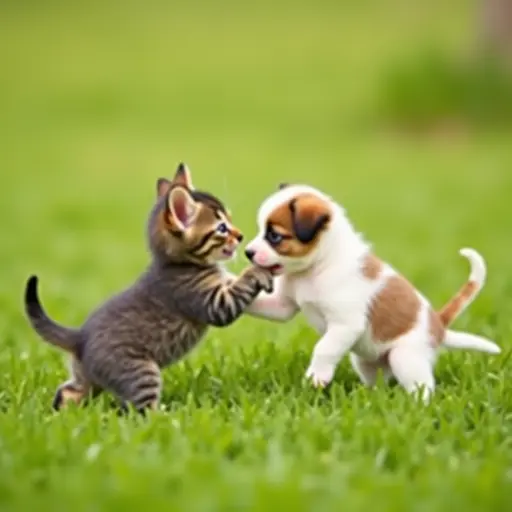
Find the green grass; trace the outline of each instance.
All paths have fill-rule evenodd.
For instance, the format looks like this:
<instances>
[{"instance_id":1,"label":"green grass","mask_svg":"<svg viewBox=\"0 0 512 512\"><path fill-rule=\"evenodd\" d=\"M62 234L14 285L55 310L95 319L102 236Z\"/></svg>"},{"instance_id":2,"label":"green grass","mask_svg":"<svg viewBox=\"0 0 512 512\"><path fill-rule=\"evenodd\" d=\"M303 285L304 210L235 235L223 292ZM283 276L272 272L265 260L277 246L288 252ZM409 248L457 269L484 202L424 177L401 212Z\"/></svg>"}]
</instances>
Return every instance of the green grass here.
<instances>
[{"instance_id":1,"label":"green grass","mask_svg":"<svg viewBox=\"0 0 512 512\"><path fill-rule=\"evenodd\" d=\"M512 500L512 418L510 225L512 217L512 148L510 134L413 140L361 129L359 115L374 97L381 72L392 59L433 39L451 50L468 44L471 15L469 2L439 0L414 7L405 2L259 2L247 6L225 0L220 3L195 2L178 8L164 2L91 2L72 9L61 2L2 2L0 14L0 219L0 509L5 510L155 510L178 511L275 510L359 510L402 511L505 510ZM402 271L439 307L467 277L468 267L457 251L467 245L480 250L488 262L488 281L480 296L455 326L494 338L505 350L499 357L457 352L443 354L436 369L438 392L428 408L416 406L398 387L361 388L345 359L328 391L315 391L301 380L317 337L301 317L284 326L245 317L231 328L212 330L199 348L185 360L165 371L164 402L168 409L146 420L117 417L104 397L87 408L53 414L49 407L56 386L67 377L63 355L37 339L21 312L25 279L34 272L41 276L41 298L52 316L69 325L78 325L98 303L133 280L148 262L144 239L145 217L153 201L155 178L171 174L180 159L189 163L196 183L224 197L248 238L255 233L256 206L281 181L305 181L332 193L346 208L357 227L374 243L377 253ZM238 271L245 265L242 257L232 265Z\"/></svg>"}]
</instances>

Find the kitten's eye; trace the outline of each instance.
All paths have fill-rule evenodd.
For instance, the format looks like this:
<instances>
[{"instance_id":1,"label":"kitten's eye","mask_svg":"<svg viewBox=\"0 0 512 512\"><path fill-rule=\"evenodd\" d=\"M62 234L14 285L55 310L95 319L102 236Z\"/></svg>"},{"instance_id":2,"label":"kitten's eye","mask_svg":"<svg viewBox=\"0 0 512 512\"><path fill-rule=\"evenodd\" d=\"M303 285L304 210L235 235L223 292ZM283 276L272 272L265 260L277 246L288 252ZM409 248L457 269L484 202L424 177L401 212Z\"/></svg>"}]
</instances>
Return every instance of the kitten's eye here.
<instances>
[{"instance_id":1,"label":"kitten's eye","mask_svg":"<svg viewBox=\"0 0 512 512\"><path fill-rule=\"evenodd\" d=\"M226 223L222 223L217 226L217 232L224 234L228 232L228 227Z\"/></svg>"},{"instance_id":2,"label":"kitten's eye","mask_svg":"<svg viewBox=\"0 0 512 512\"><path fill-rule=\"evenodd\" d=\"M269 229L266 234L266 238L268 242L272 245L276 245L280 243L283 239L283 236L272 229Z\"/></svg>"}]
</instances>

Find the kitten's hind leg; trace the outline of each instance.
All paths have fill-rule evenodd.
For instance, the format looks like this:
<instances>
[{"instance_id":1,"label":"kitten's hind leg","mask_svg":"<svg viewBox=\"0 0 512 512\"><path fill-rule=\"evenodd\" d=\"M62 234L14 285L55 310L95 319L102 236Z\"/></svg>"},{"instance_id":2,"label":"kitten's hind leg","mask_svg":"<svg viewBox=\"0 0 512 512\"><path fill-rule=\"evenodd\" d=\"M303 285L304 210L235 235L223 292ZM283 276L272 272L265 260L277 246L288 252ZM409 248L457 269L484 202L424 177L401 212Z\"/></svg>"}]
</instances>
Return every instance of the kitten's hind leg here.
<instances>
[{"instance_id":1,"label":"kitten's hind leg","mask_svg":"<svg viewBox=\"0 0 512 512\"><path fill-rule=\"evenodd\" d=\"M138 412L145 413L146 409L157 410L160 399L162 382L160 369L154 361L133 359L124 362L123 366L123 373L117 376L114 383L109 386L121 401L123 409L126 410L128 404L132 405Z\"/></svg>"},{"instance_id":2,"label":"kitten's hind leg","mask_svg":"<svg viewBox=\"0 0 512 512\"><path fill-rule=\"evenodd\" d=\"M83 402L91 392L95 396L101 392L101 389L92 385L85 375L81 363L74 357L71 358L70 371L72 378L59 386L54 396L52 403L52 409L59 410L69 402L74 402L75 404L79 404Z\"/></svg>"}]
</instances>

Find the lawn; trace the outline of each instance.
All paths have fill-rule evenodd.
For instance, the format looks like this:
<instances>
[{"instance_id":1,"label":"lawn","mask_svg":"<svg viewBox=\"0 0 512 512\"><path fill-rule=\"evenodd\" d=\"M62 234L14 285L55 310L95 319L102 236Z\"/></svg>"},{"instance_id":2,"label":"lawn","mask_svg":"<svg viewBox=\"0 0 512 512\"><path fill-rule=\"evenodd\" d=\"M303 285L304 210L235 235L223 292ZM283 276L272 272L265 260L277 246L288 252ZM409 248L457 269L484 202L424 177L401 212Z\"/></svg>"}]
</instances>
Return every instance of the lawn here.
<instances>
[{"instance_id":1,"label":"lawn","mask_svg":"<svg viewBox=\"0 0 512 512\"><path fill-rule=\"evenodd\" d=\"M510 262L512 207L512 134L470 134L446 132L422 140L374 128L364 121L377 91L382 70L389 62L435 41L451 52L471 45L472 3L460 0L416 3L395 0L350 2L319 1L193 2L177 7L168 2L90 2L68 7L64 2L2 2L0 9L0 217L0 510L121 510L175 511L280 510L310 511L353 510L405 511L506 510L512 501L512 273ZM398 268L440 308L467 277L469 268L457 250L465 245L479 249L488 263L488 280L479 297L454 326L488 336L504 347L501 356L464 352L443 353L436 369L438 392L428 408L416 405L396 386L362 389L345 359L328 391L316 391L302 380L316 337L301 316L285 326L244 317L229 329L214 329L189 357L165 371L165 409L148 419L118 417L104 396L86 408L53 413L50 406L55 387L67 377L64 355L39 340L23 316L22 295L27 275L38 273L42 300L51 316L68 325L77 325L101 301L133 280L148 262L144 231L158 176L169 176L181 159L190 165L196 185L221 195L248 238L256 232L256 207L282 181L307 182L329 192L344 205L356 226L373 242L377 253ZM241 270L246 264L241 253L231 268Z\"/></svg>"}]
</instances>

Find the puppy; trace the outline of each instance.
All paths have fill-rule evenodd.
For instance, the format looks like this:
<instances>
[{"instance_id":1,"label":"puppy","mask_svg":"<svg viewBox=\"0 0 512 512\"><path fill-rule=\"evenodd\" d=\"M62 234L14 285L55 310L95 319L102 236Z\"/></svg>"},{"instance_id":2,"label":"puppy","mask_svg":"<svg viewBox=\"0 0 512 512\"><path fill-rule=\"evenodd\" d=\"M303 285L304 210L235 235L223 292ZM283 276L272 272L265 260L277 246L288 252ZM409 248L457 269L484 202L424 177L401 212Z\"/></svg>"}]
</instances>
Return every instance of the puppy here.
<instances>
[{"instance_id":1,"label":"puppy","mask_svg":"<svg viewBox=\"0 0 512 512\"><path fill-rule=\"evenodd\" d=\"M470 278L454 297L439 311L434 310L427 299L393 268L373 254L370 244L355 230L341 206L319 190L305 185L281 185L279 190L264 201L258 212L259 233L246 247L246 256L255 264L272 270L277 276L273 294L261 294L248 311L251 315L279 321L288 321L300 310L321 336L315 347L306 376L316 387L323 387L331 381L338 363L349 352L352 367L366 386L374 386L379 368L388 380L392 375L408 392L418 396L427 402L435 389L433 370L440 347L476 350L496 354L501 351L497 345L481 337L447 328L474 299L482 288L486 275L485 260L473 249L463 249L459 252L470 261L471 269Z\"/></svg>"}]
</instances>

